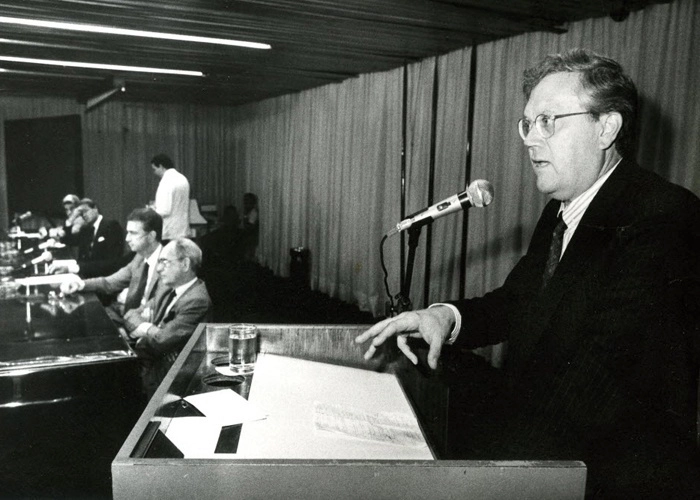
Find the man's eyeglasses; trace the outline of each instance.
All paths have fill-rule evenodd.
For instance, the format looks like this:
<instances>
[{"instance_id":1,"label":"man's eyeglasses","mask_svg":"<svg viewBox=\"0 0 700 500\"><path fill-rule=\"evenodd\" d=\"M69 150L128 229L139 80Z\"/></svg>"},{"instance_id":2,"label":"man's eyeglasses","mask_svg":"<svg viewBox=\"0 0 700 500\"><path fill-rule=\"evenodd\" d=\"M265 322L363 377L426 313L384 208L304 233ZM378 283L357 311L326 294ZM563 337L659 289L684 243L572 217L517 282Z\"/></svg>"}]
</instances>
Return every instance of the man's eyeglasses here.
<instances>
[{"instance_id":1,"label":"man's eyeglasses","mask_svg":"<svg viewBox=\"0 0 700 500\"><path fill-rule=\"evenodd\" d=\"M157 265L161 265L163 267L167 267L175 261L179 261L184 259L185 258L181 258L169 259L161 258L157 260Z\"/></svg>"},{"instance_id":2,"label":"man's eyeglasses","mask_svg":"<svg viewBox=\"0 0 700 500\"><path fill-rule=\"evenodd\" d=\"M545 139L552 137L555 132L555 121L560 118L586 114L591 114L590 110L579 112L555 115L550 115L542 114L538 115L534 121L534 125L541 136ZM521 118L518 122L518 128L521 138L525 141L532 128L533 122L526 118Z\"/></svg>"}]
</instances>

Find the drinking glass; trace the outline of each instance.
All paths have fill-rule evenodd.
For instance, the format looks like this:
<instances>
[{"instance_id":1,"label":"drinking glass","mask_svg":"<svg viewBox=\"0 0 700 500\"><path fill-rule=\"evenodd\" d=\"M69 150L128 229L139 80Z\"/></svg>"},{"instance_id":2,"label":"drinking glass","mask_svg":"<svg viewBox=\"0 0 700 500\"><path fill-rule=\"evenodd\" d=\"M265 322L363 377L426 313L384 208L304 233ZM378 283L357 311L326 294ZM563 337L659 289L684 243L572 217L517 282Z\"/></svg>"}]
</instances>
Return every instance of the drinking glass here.
<instances>
[{"instance_id":1,"label":"drinking glass","mask_svg":"<svg viewBox=\"0 0 700 500\"><path fill-rule=\"evenodd\" d=\"M231 371L236 374L248 374L253 372L257 356L258 330L254 324L230 324L229 329L228 345L229 351L229 367Z\"/></svg>"}]
</instances>

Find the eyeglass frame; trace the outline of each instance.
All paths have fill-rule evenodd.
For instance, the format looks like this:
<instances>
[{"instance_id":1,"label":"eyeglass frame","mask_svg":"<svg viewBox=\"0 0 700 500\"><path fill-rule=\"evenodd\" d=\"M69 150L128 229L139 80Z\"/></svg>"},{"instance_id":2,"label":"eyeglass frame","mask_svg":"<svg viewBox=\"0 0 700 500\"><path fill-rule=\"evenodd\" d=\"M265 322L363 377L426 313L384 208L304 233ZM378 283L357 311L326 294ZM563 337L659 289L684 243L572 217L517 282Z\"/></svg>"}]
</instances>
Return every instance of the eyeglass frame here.
<instances>
[{"instance_id":1,"label":"eyeglass frame","mask_svg":"<svg viewBox=\"0 0 700 500\"><path fill-rule=\"evenodd\" d=\"M551 138L556 133L555 123L557 119L562 118L586 114L595 114L591 111L580 111L582 112L577 112L553 115L551 115L544 113L537 115L534 121L530 121L526 117L522 117L518 122L518 130L519 134L523 140L526 140L529 133L532 129L531 125L534 124L536 129L541 136L545 139ZM553 120L552 129L552 133L549 135L545 135L542 131L543 125L537 125L542 123L543 118L547 118ZM531 124L527 133L524 132L522 124L527 122Z\"/></svg>"},{"instance_id":2,"label":"eyeglass frame","mask_svg":"<svg viewBox=\"0 0 700 500\"><path fill-rule=\"evenodd\" d=\"M172 262L176 261L180 261L185 259L188 257L179 257L181 258L167 259L163 258L159 258L156 263L157 267L159 265L163 267L164 268L166 268L170 266Z\"/></svg>"}]
</instances>

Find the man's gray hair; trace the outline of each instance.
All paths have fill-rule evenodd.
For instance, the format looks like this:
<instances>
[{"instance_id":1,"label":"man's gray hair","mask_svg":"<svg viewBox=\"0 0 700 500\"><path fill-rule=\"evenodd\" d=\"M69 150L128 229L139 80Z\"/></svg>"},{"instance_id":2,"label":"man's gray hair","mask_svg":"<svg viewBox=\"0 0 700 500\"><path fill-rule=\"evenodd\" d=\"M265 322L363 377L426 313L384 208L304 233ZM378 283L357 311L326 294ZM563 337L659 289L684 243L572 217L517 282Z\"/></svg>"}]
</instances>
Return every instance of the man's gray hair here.
<instances>
[{"instance_id":1,"label":"man's gray hair","mask_svg":"<svg viewBox=\"0 0 700 500\"><path fill-rule=\"evenodd\" d=\"M181 259L187 257L190 261L191 267L196 274L201 267L202 259L202 251L195 242L188 238L179 238L171 241L174 244L176 256Z\"/></svg>"}]
</instances>

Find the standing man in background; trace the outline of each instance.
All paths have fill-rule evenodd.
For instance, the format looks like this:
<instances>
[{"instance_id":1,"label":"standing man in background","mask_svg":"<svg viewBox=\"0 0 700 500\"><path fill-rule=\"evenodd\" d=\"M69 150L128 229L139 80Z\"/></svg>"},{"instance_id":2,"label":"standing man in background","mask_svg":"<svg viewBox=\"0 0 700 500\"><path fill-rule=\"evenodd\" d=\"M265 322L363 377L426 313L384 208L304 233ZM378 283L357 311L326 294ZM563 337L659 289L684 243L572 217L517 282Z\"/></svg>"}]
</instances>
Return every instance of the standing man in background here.
<instances>
[{"instance_id":1,"label":"standing man in background","mask_svg":"<svg viewBox=\"0 0 700 500\"><path fill-rule=\"evenodd\" d=\"M187 178L175 169L172 160L166 154L158 154L151 159L151 167L155 175L161 179L156 192L153 208L163 219L163 244L171 240L189 236L189 209L190 187Z\"/></svg>"}]
</instances>

